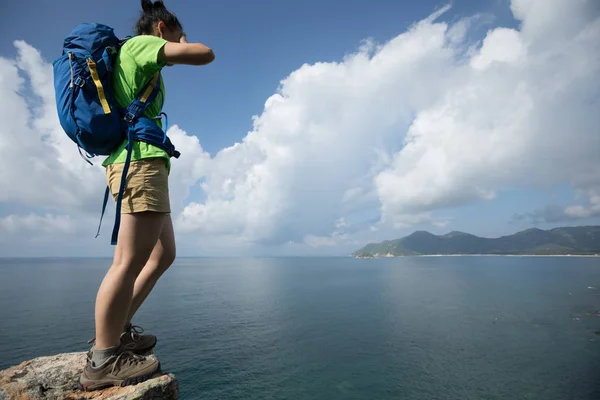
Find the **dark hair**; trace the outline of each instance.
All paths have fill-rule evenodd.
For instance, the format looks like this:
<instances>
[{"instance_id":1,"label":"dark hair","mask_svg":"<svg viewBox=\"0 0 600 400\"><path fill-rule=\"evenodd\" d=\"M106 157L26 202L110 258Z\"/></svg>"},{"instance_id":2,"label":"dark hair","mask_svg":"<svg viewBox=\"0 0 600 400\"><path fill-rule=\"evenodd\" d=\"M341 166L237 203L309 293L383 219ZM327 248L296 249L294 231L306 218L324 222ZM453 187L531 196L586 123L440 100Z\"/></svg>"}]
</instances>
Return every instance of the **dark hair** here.
<instances>
[{"instance_id":1,"label":"dark hair","mask_svg":"<svg viewBox=\"0 0 600 400\"><path fill-rule=\"evenodd\" d=\"M168 28L173 30L178 29L182 30L182 26L177 17L172 13L166 9L163 1L159 0L155 1L147 0L141 0L142 10L140 17L135 26L136 35L150 34L154 33L153 27L157 23L162 20Z\"/></svg>"}]
</instances>

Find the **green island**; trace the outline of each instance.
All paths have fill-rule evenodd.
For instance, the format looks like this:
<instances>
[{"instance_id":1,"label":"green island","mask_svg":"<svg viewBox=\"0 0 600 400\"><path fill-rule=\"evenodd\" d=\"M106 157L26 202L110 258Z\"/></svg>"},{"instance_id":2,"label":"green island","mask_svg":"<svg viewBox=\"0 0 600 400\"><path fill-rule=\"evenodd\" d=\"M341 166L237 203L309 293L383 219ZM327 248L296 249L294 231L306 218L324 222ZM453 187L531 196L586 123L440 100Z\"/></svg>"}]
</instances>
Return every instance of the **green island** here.
<instances>
[{"instance_id":1,"label":"green island","mask_svg":"<svg viewBox=\"0 0 600 400\"><path fill-rule=\"evenodd\" d=\"M561 227L545 230L535 228L496 238L488 238L476 236L468 233L454 231L443 235L435 235L426 231L417 231L403 238L368 244L351 254L354 258L366 258L447 255L541 255L548 256L555 255L559 256L571 255L600 256L600 226L577 226L575 227Z\"/></svg>"}]
</instances>

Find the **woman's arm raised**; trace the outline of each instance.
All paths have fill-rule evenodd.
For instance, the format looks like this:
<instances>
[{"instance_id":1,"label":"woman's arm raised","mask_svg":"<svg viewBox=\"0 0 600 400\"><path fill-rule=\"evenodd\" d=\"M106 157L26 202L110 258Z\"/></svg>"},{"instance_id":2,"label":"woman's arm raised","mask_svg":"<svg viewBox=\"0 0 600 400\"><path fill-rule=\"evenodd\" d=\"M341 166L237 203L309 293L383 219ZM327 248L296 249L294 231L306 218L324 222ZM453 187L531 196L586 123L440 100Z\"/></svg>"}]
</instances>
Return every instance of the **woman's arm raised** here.
<instances>
[{"instance_id":1,"label":"woman's arm raised","mask_svg":"<svg viewBox=\"0 0 600 400\"><path fill-rule=\"evenodd\" d=\"M169 64L203 65L211 63L216 58L212 49L200 43L188 43L185 36L183 34L179 43L173 42L167 42L161 50L158 56L159 61L165 62Z\"/></svg>"}]
</instances>

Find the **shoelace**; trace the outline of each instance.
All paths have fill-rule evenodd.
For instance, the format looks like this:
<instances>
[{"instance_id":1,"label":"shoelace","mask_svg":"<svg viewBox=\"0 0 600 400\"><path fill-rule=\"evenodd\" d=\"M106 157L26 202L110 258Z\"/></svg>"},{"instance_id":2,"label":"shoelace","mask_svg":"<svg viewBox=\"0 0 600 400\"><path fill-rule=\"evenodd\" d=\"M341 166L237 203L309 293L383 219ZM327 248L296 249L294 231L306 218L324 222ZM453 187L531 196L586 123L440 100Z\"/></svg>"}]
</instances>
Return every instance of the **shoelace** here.
<instances>
[{"instance_id":1,"label":"shoelace","mask_svg":"<svg viewBox=\"0 0 600 400\"><path fill-rule=\"evenodd\" d=\"M111 369L111 374L115 376L115 371L118 365L119 367L118 369L120 372L121 368L118 361L122 361L124 365L125 364L135 365L145 360L145 357L134 354L129 351L136 346L131 344L125 346L124 346L122 350L115 360Z\"/></svg>"},{"instance_id":2,"label":"shoelace","mask_svg":"<svg viewBox=\"0 0 600 400\"><path fill-rule=\"evenodd\" d=\"M134 325L129 325L125 331L126 332L123 332L121 336L129 334L133 341L138 341L141 335L144 331L144 329L138 326Z\"/></svg>"},{"instance_id":3,"label":"shoelace","mask_svg":"<svg viewBox=\"0 0 600 400\"><path fill-rule=\"evenodd\" d=\"M138 355L131 352L135 347L135 344L127 344L121 348L113 363L111 370L111 374L114 375L118 365L119 365L119 361L123 361L123 363L133 365L141 362L145 360L145 356ZM88 351L87 356L88 363L92 361L92 351ZM117 369L121 370L121 366Z\"/></svg>"}]
</instances>

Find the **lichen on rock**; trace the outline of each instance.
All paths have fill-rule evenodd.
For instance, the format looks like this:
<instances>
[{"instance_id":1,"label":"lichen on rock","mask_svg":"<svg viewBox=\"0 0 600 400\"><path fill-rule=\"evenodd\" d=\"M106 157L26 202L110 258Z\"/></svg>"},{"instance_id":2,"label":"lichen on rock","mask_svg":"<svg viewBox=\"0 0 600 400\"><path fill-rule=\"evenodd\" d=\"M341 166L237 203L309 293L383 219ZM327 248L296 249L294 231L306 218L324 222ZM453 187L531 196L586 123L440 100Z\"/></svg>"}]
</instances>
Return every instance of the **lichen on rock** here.
<instances>
[{"instance_id":1,"label":"lichen on rock","mask_svg":"<svg viewBox=\"0 0 600 400\"><path fill-rule=\"evenodd\" d=\"M86 361L86 352L68 353L45 357L40 357L20 364L0 372L0 400L82 400L86 399L111 400L174 400L179 398L178 384L173 374L166 374L134 386L116 387L94 392L83 392L77 389L78 380Z\"/></svg>"}]
</instances>

